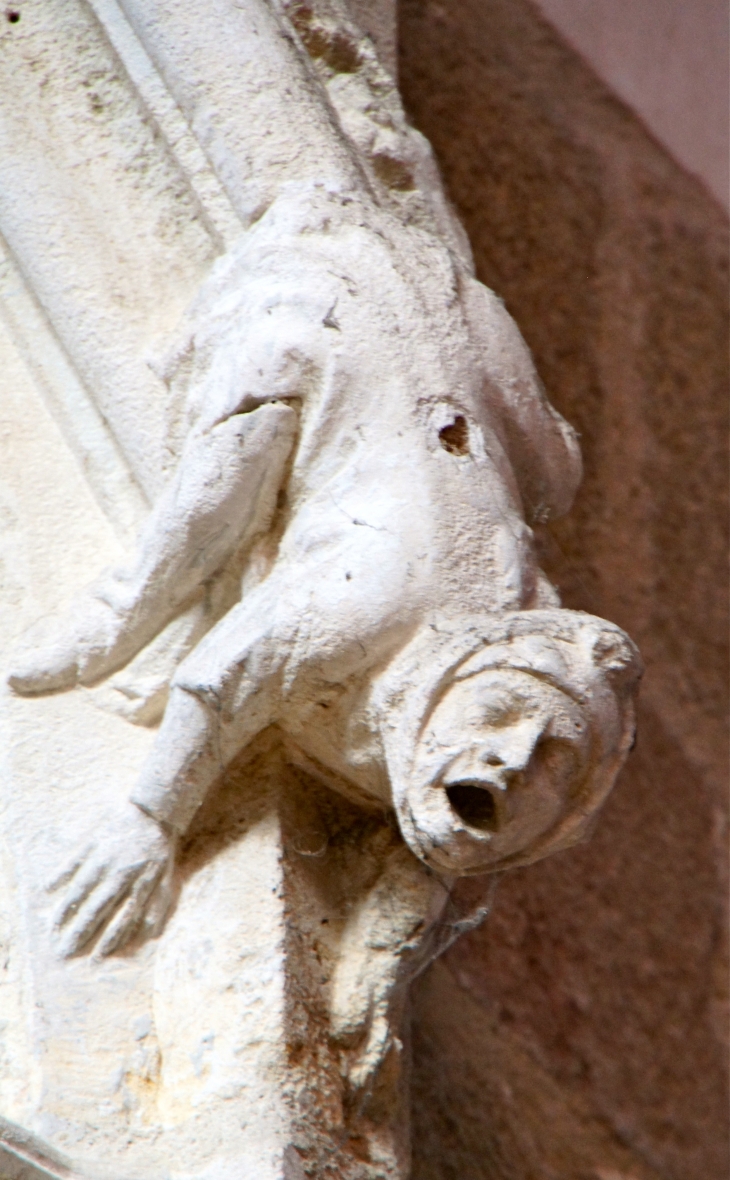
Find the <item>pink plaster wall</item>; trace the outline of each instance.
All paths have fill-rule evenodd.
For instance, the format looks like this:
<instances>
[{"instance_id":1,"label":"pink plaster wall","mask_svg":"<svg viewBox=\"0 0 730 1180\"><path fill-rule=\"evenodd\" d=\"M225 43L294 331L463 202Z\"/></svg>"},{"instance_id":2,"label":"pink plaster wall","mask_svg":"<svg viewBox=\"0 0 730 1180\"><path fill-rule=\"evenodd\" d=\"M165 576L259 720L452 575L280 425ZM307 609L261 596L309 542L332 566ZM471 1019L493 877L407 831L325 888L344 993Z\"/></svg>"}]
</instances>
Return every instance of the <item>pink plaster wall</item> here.
<instances>
[{"instance_id":1,"label":"pink plaster wall","mask_svg":"<svg viewBox=\"0 0 730 1180\"><path fill-rule=\"evenodd\" d=\"M583 56L612 90L640 116L646 125L684 167L698 176L724 207L728 208L728 157L729 17L727 0L533 0L542 13Z\"/></svg>"}]
</instances>

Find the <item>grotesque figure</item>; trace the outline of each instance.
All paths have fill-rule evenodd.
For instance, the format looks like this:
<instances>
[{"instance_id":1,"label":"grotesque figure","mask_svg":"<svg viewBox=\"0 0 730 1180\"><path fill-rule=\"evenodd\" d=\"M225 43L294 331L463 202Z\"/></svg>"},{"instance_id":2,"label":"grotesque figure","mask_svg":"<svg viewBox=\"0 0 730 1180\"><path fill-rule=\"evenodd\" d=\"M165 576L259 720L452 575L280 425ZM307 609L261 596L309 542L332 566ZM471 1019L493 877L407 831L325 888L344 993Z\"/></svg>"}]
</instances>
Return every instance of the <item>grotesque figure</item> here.
<instances>
[{"instance_id":1,"label":"grotesque figure","mask_svg":"<svg viewBox=\"0 0 730 1180\"><path fill-rule=\"evenodd\" d=\"M125 664L238 552L249 555L243 595L178 667L171 684L165 717L122 825L69 867L70 883L60 914L67 954L83 949L100 933L99 952L116 949L136 931L184 832L222 767L267 726L277 725L291 757L366 805L394 806L409 849L444 879L525 862L578 839L612 783L632 738L631 694L639 671L636 650L617 627L559 609L555 593L537 567L527 520L567 511L580 476L580 459L574 433L546 401L518 331L498 299L477 282L444 242L425 228L404 223L346 184L289 187L214 270L189 315L187 334L169 367L169 383L184 399L187 417L179 466L144 527L131 565L104 575L60 618L44 622L29 635L10 679L16 692L35 693L93 684Z\"/></svg>"},{"instance_id":2,"label":"grotesque figure","mask_svg":"<svg viewBox=\"0 0 730 1180\"><path fill-rule=\"evenodd\" d=\"M610 790L634 736L632 695L641 666L635 649L618 627L579 612L551 609L509 613L497 618L458 619L421 633L390 668L383 692L394 720L385 729L394 804L407 842L420 858L442 876L468 874L530 862L585 838L594 816ZM429 668L428 676L418 681L417 668ZM418 686L405 697L406 683ZM401 708L395 703L400 688Z\"/></svg>"}]
</instances>

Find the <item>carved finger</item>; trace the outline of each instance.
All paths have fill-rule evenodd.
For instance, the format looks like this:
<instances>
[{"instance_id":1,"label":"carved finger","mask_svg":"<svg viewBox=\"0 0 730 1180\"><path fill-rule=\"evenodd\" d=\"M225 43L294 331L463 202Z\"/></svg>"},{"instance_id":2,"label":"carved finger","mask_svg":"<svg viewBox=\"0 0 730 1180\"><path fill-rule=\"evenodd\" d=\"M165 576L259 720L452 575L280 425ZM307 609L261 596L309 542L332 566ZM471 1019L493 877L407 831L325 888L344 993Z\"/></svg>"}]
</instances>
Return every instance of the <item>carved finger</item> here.
<instances>
[{"instance_id":1,"label":"carved finger","mask_svg":"<svg viewBox=\"0 0 730 1180\"><path fill-rule=\"evenodd\" d=\"M72 885L57 912L54 922L55 928L60 929L74 916L82 904L103 878L107 871L107 867L102 860L92 860L84 863L80 872L76 868L70 876L75 877Z\"/></svg>"},{"instance_id":2,"label":"carved finger","mask_svg":"<svg viewBox=\"0 0 730 1180\"><path fill-rule=\"evenodd\" d=\"M71 924L60 946L60 954L65 958L70 957L80 952L91 940L100 928L127 894L134 879L135 872L128 870L123 874L119 874L108 880L102 881L97 890L89 896L86 904L79 913L70 916Z\"/></svg>"},{"instance_id":3,"label":"carved finger","mask_svg":"<svg viewBox=\"0 0 730 1180\"><path fill-rule=\"evenodd\" d=\"M160 933L173 900L173 879L174 857L171 856L161 878L158 882L146 907L143 918L145 930L144 937L155 937Z\"/></svg>"},{"instance_id":4,"label":"carved finger","mask_svg":"<svg viewBox=\"0 0 730 1180\"><path fill-rule=\"evenodd\" d=\"M8 676L8 683L15 692L28 695L71 687L76 681L77 674L76 647L72 636L66 634L62 619L51 617L42 619L27 630L11 657L11 666Z\"/></svg>"},{"instance_id":5,"label":"carved finger","mask_svg":"<svg viewBox=\"0 0 730 1180\"><path fill-rule=\"evenodd\" d=\"M352 1060L348 1069L348 1079L351 1089L355 1092L363 1092L367 1090L378 1071L394 1041L392 1028L387 1012L375 1010L365 1046Z\"/></svg>"},{"instance_id":6,"label":"carved finger","mask_svg":"<svg viewBox=\"0 0 730 1180\"><path fill-rule=\"evenodd\" d=\"M99 959L111 954L122 946L135 932L143 916L146 904L158 882L161 871L159 868L145 874L136 881L129 895L109 924L94 953L94 958Z\"/></svg>"},{"instance_id":7,"label":"carved finger","mask_svg":"<svg viewBox=\"0 0 730 1180\"><path fill-rule=\"evenodd\" d=\"M84 862L88 860L94 850L95 846L92 842L86 846L82 851L77 852L72 862L46 884L45 889L47 893L53 893L70 881Z\"/></svg>"}]
</instances>

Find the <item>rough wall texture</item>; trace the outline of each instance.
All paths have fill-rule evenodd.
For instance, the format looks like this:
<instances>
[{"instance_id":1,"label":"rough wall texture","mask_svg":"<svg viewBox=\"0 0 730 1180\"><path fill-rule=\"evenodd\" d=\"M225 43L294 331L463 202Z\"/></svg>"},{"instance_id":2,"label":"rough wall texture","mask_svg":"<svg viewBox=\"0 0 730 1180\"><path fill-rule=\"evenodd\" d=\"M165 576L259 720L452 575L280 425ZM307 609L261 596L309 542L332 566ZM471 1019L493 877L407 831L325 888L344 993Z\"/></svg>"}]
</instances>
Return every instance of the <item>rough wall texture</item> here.
<instances>
[{"instance_id":1,"label":"rough wall texture","mask_svg":"<svg viewBox=\"0 0 730 1180\"><path fill-rule=\"evenodd\" d=\"M481 930L463 939L421 982L415 998L415 1180L649 1180L723 1180L727 1175L724 927L726 603L725 534L727 370L726 221L703 189L676 165L524 0L401 0L401 84L412 118L432 142L474 247L479 276L502 295L528 340L552 402L581 432L586 474L572 515L543 529L544 561L566 604L614 619L638 641L646 661L638 744L589 845L509 876L500 886L493 916Z\"/></svg>"}]
</instances>

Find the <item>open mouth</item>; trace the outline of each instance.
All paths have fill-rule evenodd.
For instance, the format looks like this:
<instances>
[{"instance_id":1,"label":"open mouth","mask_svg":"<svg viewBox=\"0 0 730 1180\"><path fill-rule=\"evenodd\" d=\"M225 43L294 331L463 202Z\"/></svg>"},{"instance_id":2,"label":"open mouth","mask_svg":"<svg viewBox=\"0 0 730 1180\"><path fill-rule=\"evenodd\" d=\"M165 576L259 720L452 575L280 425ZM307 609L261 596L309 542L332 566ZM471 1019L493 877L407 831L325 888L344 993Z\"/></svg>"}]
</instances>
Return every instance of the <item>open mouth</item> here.
<instances>
[{"instance_id":1,"label":"open mouth","mask_svg":"<svg viewBox=\"0 0 730 1180\"><path fill-rule=\"evenodd\" d=\"M480 783L463 781L447 786L446 791L451 807L463 822L476 830L494 832L499 830L499 816L494 797L491 791Z\"/></svg>"}]
</instances>

